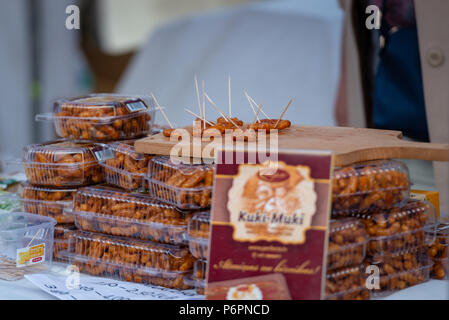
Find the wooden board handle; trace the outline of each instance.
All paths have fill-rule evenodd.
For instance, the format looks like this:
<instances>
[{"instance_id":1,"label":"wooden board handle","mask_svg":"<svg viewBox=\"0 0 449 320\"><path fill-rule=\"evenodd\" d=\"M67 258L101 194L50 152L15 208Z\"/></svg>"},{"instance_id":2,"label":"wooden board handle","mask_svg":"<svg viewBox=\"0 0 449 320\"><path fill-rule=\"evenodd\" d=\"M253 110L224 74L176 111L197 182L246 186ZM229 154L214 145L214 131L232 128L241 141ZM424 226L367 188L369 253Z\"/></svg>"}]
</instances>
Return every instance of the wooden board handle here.
<instances>
[{"instance_id":1,"label":"wooden board handle","mask_svg":"<svg viewBox=\"0 0 449 320\"><path fill-rule=\"evenodd\" d=\"M335 164L339 166L348 165L358 162L381 159L410 159L434 161L449 161L449 144L430 143L406 141L397 138L397 142L389 142L384 145L372 146L354 151L338 153L335 158Z\"/></svg>"}]
</instances>

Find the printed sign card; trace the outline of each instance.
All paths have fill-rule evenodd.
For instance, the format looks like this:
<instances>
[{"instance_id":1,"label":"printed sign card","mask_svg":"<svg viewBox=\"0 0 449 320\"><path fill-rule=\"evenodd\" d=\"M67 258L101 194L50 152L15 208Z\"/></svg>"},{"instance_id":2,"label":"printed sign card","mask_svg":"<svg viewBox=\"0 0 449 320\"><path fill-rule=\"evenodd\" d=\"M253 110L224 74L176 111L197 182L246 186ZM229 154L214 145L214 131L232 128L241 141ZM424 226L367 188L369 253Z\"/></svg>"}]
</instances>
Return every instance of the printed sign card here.
<instances>
[{"instance_id":1,"label":"printed sign card","mask_svg":"<svg viewBox=\"0 0 449 320\"><path fill-rule=\"evenodd\" d=\"M323 295L327 251L327 232L330 210L332 156L331 152L296 150L287 150L272 154L268 158L252 151L233 151L219 150L217 154L217 168L214 189L208 281L206 293L208 299L213 299L226 297L232 299L245 298L271 299L276 295L271 288L278 288L280 296L295 299L320 299ZM288 294L284 288L279 283L286 283ZM268 296L264 295L264 291L272 293ZM281 275L285 282L279 280Z\"/></svg>"}]
</instances>

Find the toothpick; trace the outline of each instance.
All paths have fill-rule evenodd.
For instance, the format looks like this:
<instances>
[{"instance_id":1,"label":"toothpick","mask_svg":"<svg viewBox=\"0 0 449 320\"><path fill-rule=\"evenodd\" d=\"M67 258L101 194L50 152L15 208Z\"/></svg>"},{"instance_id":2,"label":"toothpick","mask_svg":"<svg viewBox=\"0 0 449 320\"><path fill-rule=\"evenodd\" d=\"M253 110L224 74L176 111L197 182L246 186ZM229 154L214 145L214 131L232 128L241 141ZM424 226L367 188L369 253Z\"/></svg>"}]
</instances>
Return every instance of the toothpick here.
<instances>
[{"instance_id":1,"label":"toothpick","mask_svg":"<svg viewBox=\"0 0 449 320\"><path fill-rule=\"evenodd\" d=\"M44 229L40 228L35 234L26 247L29 247L30 245L41 231Z\"/></svg>"},{"instance_id":2,"label":"toothpick","mask_svg":"<svg viewBox=\"0 0 449 320\"><path fill-rule=\"evenodd\" d=\"M229 117L232 118L232 114L231 99L231 78L229 75L228 80L228 97L229 113Z\"/></svg>"},{"instance_id":3,"label":"toothpick","mask_svg":"<svg viewBox=\"0 0 449 320\"><path fill-rule=\"evenodd\" d=\"M277 122L276 123L275 127L274 127L275 129L281 120L283 116L291 104L293 100L293 97L289 102L288 104L281 114L281 115Z\"/></svg>"},{"instance_id":4,"label":"toothpick","mask_svg":"<svg viewBox=\"0 0 449 320\"><path fill-rule=\"evenodd\" d=\"M257 112L253 121L250 127L255 123L258 117L258 115L261 109L262 105L261 103L258 108Z\"/></svg>"},{"instance_id":5,"label":"toothpick","mask_svg":"<svg viewBox=\"0 0 449 320\"><path fill-rule=\"evenodd\" d=\"M263 110L262 108L261 110L262 114L269 120L271 120L268 116ZM257 106L257 104L253 98L248 95L249 98L254 104L255 105Z\"/></svg>"},{"instance_id":6,"label":"toothpick","mask_svg":"<svg viewBox=\"0 0 449 320\"><path fill-rule=\"evenodd\" d=\"M185 111L196 117L200 119L203 119L200 117L196 114L190 110L186 108L184 108ZM214 124L206 120L205 119L206 123L207 123L211 125L212 126L214 126Z\"/></svg>"},{"instance_id":7,"label":"toothpick","mask_svg":"<svg viewBox=\"0 0 449 320\"><path fill-rule=\"evenodd\" d=\"M196 73L194 77L195 82L195 86L197 98L198 105L200 116L201 119L202 117L202 113L201 102L200 98L199 91L198 83Z\"/></svg>"},{"instance_id":8,"label":"toothpick","mask_svg":"<svg viewBox=\"0 0 449 320\"><path fill-rule=\"evenodd\" d=\"M154 95L155 94L152 94L152 98L153 98L156 104L157 108L157 110L159 110L160 111L167 122L172 129L174 128L167 116L160 105L159 104L157 100Z\"/></svg>"},{"instance_id":9,"label":"toothpick","mask_svg":"<svg viewBox=\"0 0 449 320\"><path fill-rule=\"evenodd\" d=\"M205 95L206 98L212 106L214 106L216 110L220 113L225 120L232 123L236 128L239 128L239 126L235 124L235 122L231 119L228 118L218 107L211 99L207 94L206 92Z\"/></svg>"},{"instance_id":10,"label":"toothpick","mask_svg":"<svg viewBox=\"0 0 449 320\"><path fill-rule=\"evenodd\" d=\"M244 91L245 95L250 105L251 109L252 109L254 114L256 114L256 110L254 108L249 96L246 91L245 89ZM260 120L257 116L257 121L260 122ZM257 107L257 104L256 105Z\"/></svg>"},{"instance_id":11,"label":"toothpick","mask_svg":"<svg viewBox=\"0 0 449 320\"><path fill-rule=\"evenodd\" d=\"M206 111L205 106L205 83L203 79L202 84L202 94L203 102L202 100L203 104L202 106L203 108L203 130L205 130Z\"/></svg>"}]
</instances>

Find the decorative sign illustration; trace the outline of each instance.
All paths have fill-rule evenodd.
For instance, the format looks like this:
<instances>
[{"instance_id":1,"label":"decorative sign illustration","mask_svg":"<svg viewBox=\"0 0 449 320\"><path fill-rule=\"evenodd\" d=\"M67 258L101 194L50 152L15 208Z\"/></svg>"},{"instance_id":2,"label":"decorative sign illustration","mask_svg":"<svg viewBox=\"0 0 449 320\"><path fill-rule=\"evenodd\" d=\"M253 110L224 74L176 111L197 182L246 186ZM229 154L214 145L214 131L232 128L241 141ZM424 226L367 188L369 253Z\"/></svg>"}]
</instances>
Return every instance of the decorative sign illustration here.
<instances>
[{"instance_id":1,"label":"decorative sign illustration","mask_svg":"<svg viewBox=\"0 0 449 320\"><path fill-rule=\"evenodd\" d=\"M272 241L276 240L285 243L303 243L305 239L305 230L310 226L311 220L316 211L316 194L314 190L314 183L310 176L310 168L306 166L294 166L279 162L274 165L269 161L260 165L252 165L248 164L240 165L238 175L234 178L232 187L229 191L227 207L230 213L230 219L234 229L234 240L249 241L267 240Z\"/></svg>"},{"instance_id":2,"label":"decorative sign illustration","mask_svg":"<svg viewBox=\"0 0 449 320\"><path fill-rule=\"evenodd\" d=\"M274 280L257 282L258 277L273 277L279 281L280 275L285 286L283 297L295 299L319 299L323 297L327 251L327 231L330 213L332 153L323 151L293 150L278 151L277 161L259 161L259 155L249 153L253 151L227 151L226 149L217 151L217 168L214 187L214 199L212 207L212 222L208 276L206 295L208 299L274 299L276 295L268 296L263 292L272 287L280 288L279 283L273 286ZM223 159L246 159L230 164Z\"/></svg>"}]
</instances>

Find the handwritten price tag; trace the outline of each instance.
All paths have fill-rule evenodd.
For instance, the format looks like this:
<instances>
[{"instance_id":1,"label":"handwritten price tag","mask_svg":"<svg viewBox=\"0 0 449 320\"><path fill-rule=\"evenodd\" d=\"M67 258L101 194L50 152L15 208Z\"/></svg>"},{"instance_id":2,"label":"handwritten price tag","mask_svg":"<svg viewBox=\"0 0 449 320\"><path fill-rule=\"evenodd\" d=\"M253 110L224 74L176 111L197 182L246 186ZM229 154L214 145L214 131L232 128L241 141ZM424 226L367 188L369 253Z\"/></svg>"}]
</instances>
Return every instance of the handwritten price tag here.
<instances>
[{"instance_id":1,"label":"handwritten price tag","mask_svg":"<svg viewBox=\"0 0 449 320\"><path fill-rule=\"evenodd\" d=\"M30 281L42 290L62 300L192 300L203 299L203 296L196 294L195 290L183 290L183 291L156 286L147 285L125 282L121 281L90 276L81 274L79 286L67 288L67 276L54 274L32 274L24 276Z\"/></svg>"}]
</instances>

